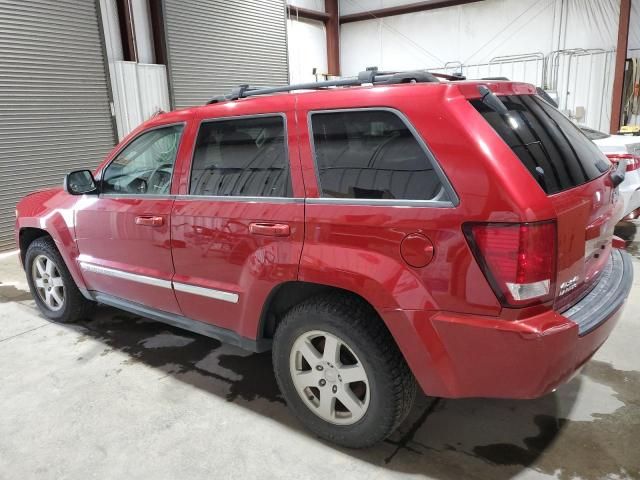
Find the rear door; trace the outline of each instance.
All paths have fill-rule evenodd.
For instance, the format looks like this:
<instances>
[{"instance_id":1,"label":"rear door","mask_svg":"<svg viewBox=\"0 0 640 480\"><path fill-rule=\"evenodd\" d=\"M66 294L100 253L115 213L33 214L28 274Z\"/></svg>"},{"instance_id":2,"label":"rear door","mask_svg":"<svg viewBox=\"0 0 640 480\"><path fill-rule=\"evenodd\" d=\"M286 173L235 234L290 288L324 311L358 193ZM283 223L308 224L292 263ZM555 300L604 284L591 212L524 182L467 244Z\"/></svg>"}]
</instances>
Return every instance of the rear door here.
<instances>
[{"instance_id":1,"label":"rear door","mask_svg":"<svg viewBox=\"0 0 640 480\"><path fill-rule=\"evenodd\" d=\"M508 95L499 97L509 113L501 114L478 100L470 101L474 106L502 137L547 194L556 211L558 228L558 267L556 299L556 308L561 311L576 301L592 286L609 259L613 232L622 205L618 200L618 191L614 188L609 175L611 164L600 150L567 118L556 109L537 96L529 95Z\"/></svg>"},{"instance_id":2,"label":"rear door","mask_svg":"<svg viewBox=\"0 0 640 480\"><path fill-rule=\"evenodd\" d=\"M172 230L173 260L175 268L174 290L184 316L236 331L247 337L254 337L262 308L270 293L278 284L296 279L304 235L304 209L303 188L299 171L298 148L294 137L295 125L292 100L286 97L273 103L279 108L268 112L251 112L231 117L204 116L201 121L187 179L183 180L182 195L177 196L172 213ZM213 107L218 114L221 108Z\"/></svg>"}]
</instances>

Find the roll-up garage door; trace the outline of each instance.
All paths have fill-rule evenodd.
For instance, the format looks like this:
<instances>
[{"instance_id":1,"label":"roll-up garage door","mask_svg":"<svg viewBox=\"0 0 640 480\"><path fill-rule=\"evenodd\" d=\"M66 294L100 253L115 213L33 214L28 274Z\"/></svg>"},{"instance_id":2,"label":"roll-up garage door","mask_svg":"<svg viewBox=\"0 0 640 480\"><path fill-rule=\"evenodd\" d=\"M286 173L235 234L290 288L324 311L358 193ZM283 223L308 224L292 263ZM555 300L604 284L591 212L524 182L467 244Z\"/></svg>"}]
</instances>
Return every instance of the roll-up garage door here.
<instances>
[{"instance_id":1,"label":"roll-up garage door","mask_svg":"<svg viewBox=\"0 0 640 480\"><path fill-rule=\"evenodd\" d=\"M164 0L164 10L170 78L174 107L178 108L202 104L211 97L227 93L235 86L243 84L276 86L286 84L288 80L288 69L285 6L283 0L230 0L226 1L202 0Z\"/></svg>"},{"instance_id":2,"label":"roll-up garage door","mask_svg":"<svg viewBox=\"0 0 640 480\"><path fill-rule=\"evenodd\" d=\"M96 166L115 143L102 43L95 0L0 0L0 250L14 249L13 234L15 203L25 194L44 187L61 185L64 174L73 169Z\"/></svg>"}]
</instances>

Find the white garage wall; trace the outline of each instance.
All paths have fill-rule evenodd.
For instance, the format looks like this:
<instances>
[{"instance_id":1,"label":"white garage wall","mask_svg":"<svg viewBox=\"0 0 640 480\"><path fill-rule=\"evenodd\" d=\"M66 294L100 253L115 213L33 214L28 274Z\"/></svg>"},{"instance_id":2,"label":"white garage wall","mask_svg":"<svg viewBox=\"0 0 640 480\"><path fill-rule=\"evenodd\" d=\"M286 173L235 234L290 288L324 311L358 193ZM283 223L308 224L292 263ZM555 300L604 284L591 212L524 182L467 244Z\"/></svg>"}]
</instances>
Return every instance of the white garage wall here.
<instances>
[{"instance_id":1,"label":"white garage wall","mask_svg":"<svg viewBox=\"0 0 640 480\"><path fill-rule=\"evenodd\" d=\"M318 11L325 11L325 5L324 0L290 0L287 2L289 6L290 5L302 8Z\"/></svg>"},{"instance_id":2,"label":"white garage wall","mask_svg":"<svg viewBox=\"0 0 640 480\"><path fill-rule=\"evenodd\" d=\"M287 25L288 33L289 75L291 83L297 83L315 81L316 77L312 74L313 68L317 69L318 74L327 73L328 68L327 63L326 30L323 22L297 18L293 9L288 17ZM325 0L290 0L287 4L316 11L325 11ZM322 80L322 76L317 79Z\"/></svg>"},{"instance_id":3,"label":"white garage wall","mask_svg":"<svg viewBox=\"0 0 640 480\"><path fill-rule=\"evenodd\" d=\"M384 69L438 68L448 62L485 63L498 56L538 52L548 53L554 50L570 48L615 48L620 0L485 0L476 3L422 12L344 24L341 29L343 75L353 75L367 66L376 65ZM373 8L381 8L411 2L396 0L341 0L341 13L346 14ZM381 48L370 48L377 44Z\"/></svg>"},{"instance_id":4,"label":"white garage wall","mask_svg":"<svg viewBox=\"0 0 640 480\"><path fill-rule=\"evenodd\" d=\"M604 130L609 127L614 59L613 51L616 47L620 0L485 0L480 2L434 10L344 24L341 28L341 61L344 75L353 75L369 66L376 66L384 70L436 69L450 73L461 70L469 77L504 76L516 80L529 82L556 91L562 109L580 123ZM411 3L412 0L340 0L341 15ZM544 70L545 58L553 51L581 48L585 51L558 54L552 68ZM638 11L640 0L633 0L634 16ZM640 20L631 26L640 30ZM513 58L520 55L529 55L525 58Z\"/></svg>"},{"instance_id":5,"label":"white garage wall","mask_svg":"<svg viewBox=\"0 0 640 480\"><path fill-rule=\"evenodd\" d=\"M327 59L326 36L324 22L301 19L297 20L294 14L287 20L288 38L289 70L289 79L291 83L298 83L315 81L316 77L313 74L313 67L317 69L318 74L327 73ZM319 76L318 80L324 79Z\"/></svg>"},{"instance_id":6,"label":"white garage wall","mask_svg":"<svg viewBox=\"0 0 640 480\"><path fill-rule=\"evenodd\" d=\"M629 57L640 58L640 0L632 0L632 11L630 21L629 50Z\"/></svg>"}]
</instances>

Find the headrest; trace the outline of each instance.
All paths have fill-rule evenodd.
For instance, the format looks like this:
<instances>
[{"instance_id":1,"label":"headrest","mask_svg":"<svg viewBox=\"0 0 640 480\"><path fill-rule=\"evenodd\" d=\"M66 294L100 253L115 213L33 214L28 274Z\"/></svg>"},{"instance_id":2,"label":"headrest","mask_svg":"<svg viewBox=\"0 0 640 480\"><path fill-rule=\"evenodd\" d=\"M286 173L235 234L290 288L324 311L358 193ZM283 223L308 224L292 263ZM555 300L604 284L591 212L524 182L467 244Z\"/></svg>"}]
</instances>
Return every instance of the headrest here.
<instances>
[{"instance_id":1,"label":"headrest","mask_svg":"<svg viewBox=\"0 0 640 480\"><path fill-rule=\"evenodd\" d=\"M258 153L258 148L255 142L249 134L243 132L234 131L223 134L220 142L221 163L220 167L225 168L246 168Z\"/></svg>"}]
</instances>

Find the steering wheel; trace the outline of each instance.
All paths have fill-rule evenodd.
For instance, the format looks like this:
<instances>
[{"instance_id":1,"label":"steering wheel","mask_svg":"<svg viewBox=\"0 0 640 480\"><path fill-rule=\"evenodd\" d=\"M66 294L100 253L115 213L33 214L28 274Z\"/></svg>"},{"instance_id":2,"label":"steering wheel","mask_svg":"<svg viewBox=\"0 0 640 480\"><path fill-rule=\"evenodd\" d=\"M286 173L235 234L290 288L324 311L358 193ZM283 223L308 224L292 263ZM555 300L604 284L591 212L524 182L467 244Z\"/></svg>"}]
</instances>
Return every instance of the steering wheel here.
<instances>
[{"instance_id":1,"label":"steering wheel","mask_svg":"<svg viewBox=\"0 0 640 480\"><path fill-rule=\"evenodd\" d=\"M154 194L164 194L168 193L171 181L172 164L161 164L152 171L147 180L147 193Z\"/></svg>"}]
</instances>

